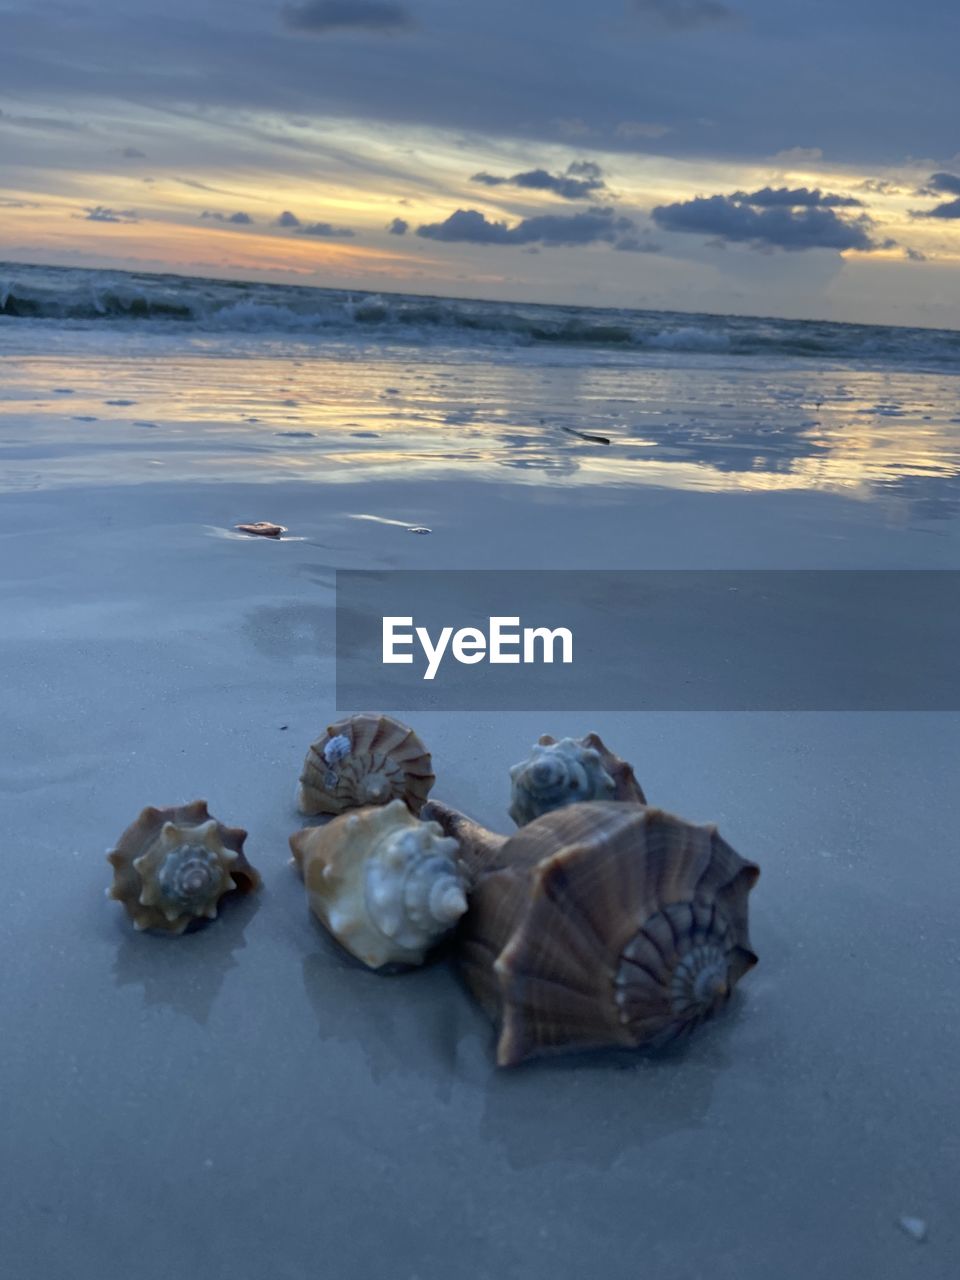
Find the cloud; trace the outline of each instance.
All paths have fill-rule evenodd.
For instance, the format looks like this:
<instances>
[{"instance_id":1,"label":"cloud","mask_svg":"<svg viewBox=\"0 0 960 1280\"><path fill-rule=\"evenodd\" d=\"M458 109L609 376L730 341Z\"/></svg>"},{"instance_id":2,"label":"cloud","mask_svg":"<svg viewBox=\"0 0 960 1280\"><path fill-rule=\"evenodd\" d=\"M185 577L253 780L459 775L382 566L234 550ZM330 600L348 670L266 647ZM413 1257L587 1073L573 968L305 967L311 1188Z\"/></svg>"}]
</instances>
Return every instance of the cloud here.
<instances>
[{"instance_id":1,"label":"cloud","mask_svg":"<svg viewBox=\"0 0 960 1280\"><path fill-rule=\"evenodd\" d=\"M660 245L648 239L643 239L634 233L627 233L615 242L613 247L618 251L655 254L663 250Z\"/></svg>"},{"instance_id":2,"label":"cloud","mask_svg":"<svg viewBox=\"0 0 960 1280\"><path fill-rule=\"evenodd\" d=\"M905 188L893 181L882 179L867 179L857 184L856 189L879 195L892 195L905 193Z\"/></svg>"},{"instance_id":3,"label":"cloud","mask_svg":"<svg viewBox=\"0 0 960 1280\"><path fill-rule=\"evenodd\" d=\"M406 220L397 217L392 220L387 229L392 235L405 235L409 228L409 224Z\"/></svg>"},{"instance_id":4,"label":"cloud","mask_svg":"<svg viewBox=\"0 0 960 1280\"><path fill-rule=\"evenodd\" d=\"M926 196L949 194L960 197L960 177L947 172L933 173L924 187L918 189L916 194ZM931 218L952 220L960 218L960 198L958 198L937 205L933 209L925 211L912 211L911 216L915 218Z\"/></svg>"},{"instance_id":5,"label":"cloud","mask_svg":"<svg viewBox=\"0 0 960 1280\"><path fill-rule=\"evenodd\" d=\"M691 30L706 26L731 22L737 17L733 10L718 0L632 0L632 9L643 17L650 19L659 26L672 30Z\"/></svg>"},{"instance_id":6,"label":"cloud","mask_svg":"<svg viewBox=\"0 0 960 1280\"><path fill-rule=\"evenodd\" d=\"M147 158L146 153L136 147L128 146L118 150L118 154L125 159L143 159Z\"/></svg>"},{"instance_id":7,"label":"cloud","mask_svg":"<svg viewBox=\"0 0 960 1280\"><path fill-rule=\"evenodd\" d=\"M932 192L952 194L960 196L960 176L944 172L940 172L932 174L927 184L927 189Z\"/></svg>"},{"instance_id":8,"label":"cloud","mask_svg":"<svg viewBox=\"0 0 960 1280\"><path fill-rule=\"evenodd\" d=\"M68 119L40 116L23 116L13 115L0 111L0 117L3 123L20 128L59 132L89 132L90 126L83 122Z\"/></svg>"},{"instance_id":9,"label":"cloud","mask_svg":"<svg viewBox=\"0 0 960 1280\"><path fill-rule=\"evenodd\" d=\"M923 262L928 260L927 255L921 251L907 246L904 251L907 258L912 261Z\"/></svg>"},{"instance_id":10,"label":"cloud","mask_svg":"<svg viewBox=\"0 0 960 1280\"><path fill-rule=\"evenodd\" d=\"M790 207L783 204L759 208L742 199L742 192L731 196L715 195L653 208L651 216L658 227L666 231L708 235L729 243L742 242L757 248L775 247L790 251L815 249L848 250L867 252L893 246L893 241L876 242L871 235L873 223L865 214L849 220L837 214L834 209L820 206Z\"/></svg>"},{"instance_id":11,"label":"cloud","mask_svg":"<svg viewBox=\"0 0 960 1280\"><path fill-rule=\"evenodd\" d=\"M99 205L94 207L86 207L83 215L73 215L76 217L91 221L107 223L130 223L139 221L138 216L134 210L117 210Z\"/></svg>"},{"instance_id":12,"label":"cloud","mask_svg":"<svg viewBox=\"0 0 960 1280\"><path fill-rule=\"evenodd\" d=\"M296 230L296 234L323 238L351 237L355 234L353 230L343 227L336 227L327 222L316 222L311 224L300 225Z\"/></svg>"},{"instance_id":13,"label":"cloud","mask_svg":"<svg viewBox=\"0 0 960 1280\"><path fill-rule=\"evenodd\" d=\"M615 136L629 142L641 139L658 139L671 132L670 126L660 124L637 121L621 121L614 129Z\"/></svg>"},{"instance_id":14,"label":"cloud","mask_svg":"<svg viewBox=\"0 0 960 1280\"><path fill-rule=\"evenodd\" d=\"M301 220L291 211L283 211L274 221L272 225L289 228L297 228L301 226Z\"/></svg>"},{"instance_id":15,"label":"cloud","mask_svg":"<svg viewBox=\"0 0 960 1280\"><path fill-rule=\"evenodd\" d=\"M254 219L248 214L242 211L238 211L228 214L218 211L204 210L201 215L201 219L210 219L240 225L248 225L253 223Z\"/></svg>"},{"instance_id":16,"label":"cloud","mask_svg":"<svg viewBox=\"0 0 960 1280\"><path fill-rule=\"evenodd\" d=\"M324 34L335 31L354 30L393 33L410 29L413 25L412 19L404 7L389 0L305 0L304 4L286 4L281 11L282 22L291 30L314 34Z\"/></svg>"},{"instance_id":17,"label":"cloud","mask_svg":"<svg viewBox=\"0 0 960 1280\"><path fill-rule=\"evenodd\" d=\"M442 222L422 225L417 230L418 236L439 241L510 246L539 244L545 246L579 246L602 242L614 245L637 234L635 225L630 218L615 215L611 208L595 207L583 212L571 215L541 215L527 218L512 226L504 222L489 221L480 211L459 209Z\"/></svg>"},{"instance_id":18,"label":"cloud","mask_svg":"<svg viewBox=\"0 0 960 1280\"><path fill-rule=\"evenodd\" d=\"M549 191L564 199L575 200L587 198L606 188L600 167L592 161L578 161L570 164L564 173L552 174L542 168L517 173L508 177L494 175L484 172L475 173L469 180L489 186L510 185L527 189Z\"/></svg>"},{"instance_id":19,"label":"cloud","mask_svg":"<svg viewBox=\"0 0 960 1280\"><path fill-rule=\"evenodd\" d=\"M822 193L818 188L813 189L803 188L790 189L785 187L775 189L768 187L751 193L736 192L729 198L739 203L761 208L784 207L832 208L863 207L863 202L853 197Z\"/></svg>"},{"instance_id":20,"label":"cloud","mask_svg":"<svg viewBox=\"0 0 960 1280\"><path fill-rule=\"evenodd\" d=\"M940 204L931 210L925 212L912 214L915 217L919 217L954 220L955 219L960 219L960 197L951 201Z\"/></svg>"},{"instance_id":21,"label":"cloud","mask_svg":"<svg viewBox=\"0 0 960 1280\"><path fill-rule=\"evenodd\" d=\"M800 165L816 163L823 158L823 150L819 147L809 147L797 146L778 151L773 157L774 161L784 165L796 164Z\"/></svg>"}]
</instances>

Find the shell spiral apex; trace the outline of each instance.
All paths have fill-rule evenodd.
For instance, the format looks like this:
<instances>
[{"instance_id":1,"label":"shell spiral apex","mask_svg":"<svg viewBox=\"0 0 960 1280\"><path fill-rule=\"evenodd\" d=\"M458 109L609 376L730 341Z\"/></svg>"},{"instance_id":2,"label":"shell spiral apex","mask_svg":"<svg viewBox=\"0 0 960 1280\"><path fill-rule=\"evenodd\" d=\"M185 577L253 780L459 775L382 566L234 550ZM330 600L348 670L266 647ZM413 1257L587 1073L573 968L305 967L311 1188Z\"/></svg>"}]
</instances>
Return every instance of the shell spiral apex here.
<instances>
[{"instance_id":1,"label":"shell spiral apex","mask_svg":"<svg viewBox=\"0 0 960 1280\"><path fill-rule=\"evenodd\" d=\"M260 876L244 856L243 845L247 833L243 829L226 827L210 816L204 800L165 809L147 807L121 837L108 859L114 869L114 879L107 895L121 902L138 930L155 929L178 935L198 919L217 917L220 897L237 889L247 891L260 887Z\"/></svg>"},{"instance_id":2,"label":"shell spiral apex","mask_svg":"<svg viewBox=\"0 0 960 1280\"><path fill-rule=\"evenodd\" d=\"M543 735L534 746L530 757L511 768L511 802L509 813L518 826L523 826L546 813L571 804L589 801L620 800L645 803L644 794L636 780L631 766L614 755L596 734L590 733L582 739L564 738L558 741L549 735Z\"/></svg>"},{"instance_id":3,"label":"shell spiral apex","mask_svg":"<svg viewBox=\"0 0 960 1280\"><path fill-rule=\"evenodd\" d=\"M760 868L740 857L711 827L696 826L656 809L613 802L591 802L564 807L537 819L506 839L495 837L453 811L432 802L429 815L460 839L464 862L474 870L469 907L458 934L459 960L470 988L500 1027L497 1064L507 1066L544 1053L609 1046L657 1046L686 1034L724 1005L742 975L757 962L748 935L748 898Z\"/></svg>"},{"instance_id":4,"label":"shell spiral apex","mask_svg":"<svg viewBox=\"0 0 960 1280\"><path fill-rule=\"evenodd\" d=\"M392 964L420 965L431 947L456 924L467 908L465 880L457 859L458 841L445 835L436 823L418 821L399 798L384 806L369 807L339 816L323 827L306 828L289 838L294 858L303 875L311 910L348 951L372 969Z\"/></svg>"},{"instance_id":5,"label":"shell spiral apex","mask_svg":"<svg viewBox=\"0 0 960 1280\"><path fill-rule=\"evenodd\" d=\"M402 799L413 814L418 814L434 782L430 756L420 739L412 729L389 717L363 714L347 718L329 727L325 735L310 746L304 764L297 797L298 809L306 815L338 814L347 809L386 804L394 798Z\"/></svg>"}]
</instances>

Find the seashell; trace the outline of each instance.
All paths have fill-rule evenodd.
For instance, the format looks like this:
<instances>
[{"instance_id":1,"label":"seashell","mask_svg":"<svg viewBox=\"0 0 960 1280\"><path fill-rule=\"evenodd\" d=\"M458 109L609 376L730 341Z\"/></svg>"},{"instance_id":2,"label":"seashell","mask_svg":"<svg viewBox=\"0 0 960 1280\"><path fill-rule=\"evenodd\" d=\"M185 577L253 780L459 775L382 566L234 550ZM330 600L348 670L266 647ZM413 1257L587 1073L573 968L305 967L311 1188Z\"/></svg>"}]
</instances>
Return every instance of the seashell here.
<instances>
[{"instance_id":1,"label":"seashell","mask_svg":"<svg viewBox=\"0 0 960 1280\"><path fill-rule=\"evenodd\" d=\"M494 835L456 812L432 801L423 811L461 844L461 857L470 878L469 907L458 932L459 960L470 988L500 1027L496 1062L506 1067L547 1052L614 1046L657 1046L687 1033L725 1004L738 980L757 962L748 937L748 896L760 869L739 856L710 826L697 826L656 809L613 802L576 803L538 818L508 838Z\"/></svg>"},{"instance_id":2,"label":"seashell","mask_svg":"<svg viewBox=\"0 0 960 1280\"><path fill-rule=\"evenodd\" d=\"M306 815L337 814L346 809L385 804L395 798L403 799L412 813L418 814L435 780L429 754L414 730L389 717L360 714L331 725L324 736L310 746L306 757L297 798L298 809Z\"/></svg>"},{"instance_id":3,"label":"seashell","mask_svg":"<svg viewBox=\"0 0 960 1280\"><path fill-rule=\"evenodd\" d=\"M614 800L645 804L645 797L630 765L612 753L597 734L591 733L579 740L566 737L558 741L549 735L543 735L534 746L530 758L510 768L512 801L508 812L518 826L523 826L543 814L573 803L601 800Z\"/></svg>"},{"instance_id":4,"label":"seashell","mask_svg":"<svg viewBox=\"0 0 960 1280\"><path fill-rule=\"evenodd\" d=\"M239 524L234 526L237 531L253 536L258 536L278 539L287 531L287 527L262 521L251 523Z\"/></svg>"},{"instance_id":5,"label":"seashell","mask_svg":"<svg viewBox=\"0 0 960 1280\"><path fill-rule=\"evenodd\" d=\"M211 817L203 800L179 807L159 808L147 807L123 833L115 849L106 856L114 869L114 879L107 896L121 902L138 930L159 929L179 936L197 919L216 918L220 897L236 889L248 892L260 886L260 876L244 856L243 844L247 834L243 829L226 827Z\"/></svg>"},{"instance_id":6,"label":"seashell","mask_svg":"<svg viewBox=\"0 0 960 1280\"><path fill-rule=\"evenodd\" d=\"M302 873L312 911L347 950L372 969L391 964L420 965L428 951L466 912L465 879L457 861L458 841L444 835L438 824L419 822L399 798L384 806L370 807L339 816L326 825L302 830L289 838L294 859Z\"/></svg>"}]
</instances>

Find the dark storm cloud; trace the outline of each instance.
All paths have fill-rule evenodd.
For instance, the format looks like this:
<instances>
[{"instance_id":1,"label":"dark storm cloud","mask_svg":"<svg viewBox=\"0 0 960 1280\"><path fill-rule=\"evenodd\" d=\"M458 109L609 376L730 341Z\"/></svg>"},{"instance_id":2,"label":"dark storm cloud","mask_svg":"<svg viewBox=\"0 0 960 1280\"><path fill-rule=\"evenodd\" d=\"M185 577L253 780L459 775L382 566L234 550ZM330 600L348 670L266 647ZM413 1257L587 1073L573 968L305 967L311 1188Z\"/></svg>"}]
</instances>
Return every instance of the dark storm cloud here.
<instances>
[{"instance_id":1,"label":"dark storm cloud","mask_svg":"<svg viewBox=\"0 0 960 1280\"><path fill-rule=\"evenodd\" d=\"M405 7L387 0L306 0L305 4L287 4L281 11L282 23L291 30L314 34L324 34L335 31L354 30L392 33L408 29L414 24Z\"/></svg>"},{"instance_id":2,"label":"dark storm cloud","mask_svg":"<svg viewBox=\"0 0 960 1280\"><path fill-rule=\"evenodd\" d=\"M292 212L288 210L282 212L274 221L272 225L288 228L299 228L301 225L301 220Z\"/></svg>"},{"instance_id":3,"label":"dark storm cloud","mask_svg":"<svg viewBox=\"0 0 960 1280\"><path fill-rule=\"evenodd\" d=\"M660 26L673 30L687 30L733 21L737 14L719 0L631 0L631 7L636 13Z\"/></svg>"},{"instance_id":4,"label":"dark storm cloud","mask_svg":"<svg viewBox=\"0 0 960 1280\"><path fill-rule=\"evenodd\" d=\"M248 214L242 211L238 211L228 214L218 211L204 210L201 215L201 219L208 219L240 225L248 225L253 223L254 219Z\"/></svg>"},{"instance_id":5,"label":"dark storm cloud","mask_svg":"<svg viewBox=\"0 0 960 1280\"><path fill-rule=\"evenodd\" d=\"M499 176L481 172L473 175L470 181L489 186L512 185L520 188L549 191L564 199L575 200L587 198L606 189L600 166L591 161L578 161L569 165L564 173L552 174L542 168L517 173L511 176Z\"/></svg>"},{"instance_id":6,"label":"dark storm cloud","mask_svg":"<svg viewBox=\"0 0 960 1280\"><path fill-rule=\"evenodd\" d=\"M635 235L636 227L630 218L615 215L612 209L598 207L585 212L571 215L541 215L527 218L512 226L504 222L489 221L480 211L459 209L442 223L420 225L416 235L436 241L510 246L539 244L546 246L581 246L601 242L613 244Z\"/></svg>"},{"instance_id":7,"label":"dark storm cloud","mask_svg":"<svg viewBox=\"0 0 960 1280\"><path fill-rule=\"evenodd\" d=\"M752 193L736 192L730 198L740 203L762 208L785 207L836 208L851 207L863 207L863 202L853 197L822 193L818 188L811 189L803 188L790 189L785 187L775 189L767 187Z\"/></svg>"},{"instance_id":8,"label":"dark storm cloud","mask_svg":"<svg viewBox=\"0 0 960 1280\"><path fill-rule=\"evenodd\" d=\"M409 223L401 218L397 217L392 220L387 229L392 235L405 235L409 228Z\"/></svg>"},{"instance_id":9,"label":"dark storm cloud","mask_svg":"<svg viewBox=\"0 0 960 1280\"><path fill-rule=\"evenodd\" d=\"M662 230L712 236L723 242L740 242L756 247L772 247L792 251L818 249L870 251L892 246L892 241L877 242L871 235L873 223L864 215L846 220L830 208L812 207L797 208L787 207L757 208L732 196L715 195L653 208L651 217Z\"/></svg>"},{"instance_id":10,"label":"dark storm cloud","mask_svg":"<svg viewBox=\"0 0 960 1280\"><path fill-rule=\"evenodd\" d=\"M296 234L321 238L334 238L353 237L355 233L351 229L343 227L336 227L327 222L314 222L316 223L301 225L296 230Z\"/></svg>"},{"instance_id":11,"label":"dark storm cloud","mask_svg":"<svg viewBox=\"0 0 960 1280\"><path fill-rule=\"evenodd\" d=\"M86 207L83 215L73 215L84 220L106 223L128 223L140 221L134 210L115 210L105 206L99 205L94 207Z\"/></svg>"}]
</instances>

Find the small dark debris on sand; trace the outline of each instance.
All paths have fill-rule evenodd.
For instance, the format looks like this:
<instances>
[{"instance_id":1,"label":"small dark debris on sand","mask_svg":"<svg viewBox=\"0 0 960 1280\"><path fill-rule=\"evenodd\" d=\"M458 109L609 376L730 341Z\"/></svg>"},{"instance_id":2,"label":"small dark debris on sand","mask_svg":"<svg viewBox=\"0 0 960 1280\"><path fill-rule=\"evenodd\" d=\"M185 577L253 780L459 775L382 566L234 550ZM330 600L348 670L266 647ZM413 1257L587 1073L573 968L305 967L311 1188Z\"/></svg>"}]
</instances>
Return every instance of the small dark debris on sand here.
<instances>
[{"instance_id":1,"label":"small dark debris on sand","mask_svg":"<svg viewBox=\"0 0 960 1280\"><path fill-rule=\"evenodd\" d=\"M585 432L569 427L563 427L562 429L586 441L609 445L611 444L611 440L605 436Z\"/></svg>"},{"instance_id":2,"label":"small dark debris on sand","mask_svg":"<svg viewBox=\"0 0 960 1280\"><path fill-rule=\"evenodd\" d=\"M279 538L287 531L286 527L268 522L257 522L245 524L239 524L235 526L235 530L249 535L272 538Z\"/></svg>"}]
</instances>

